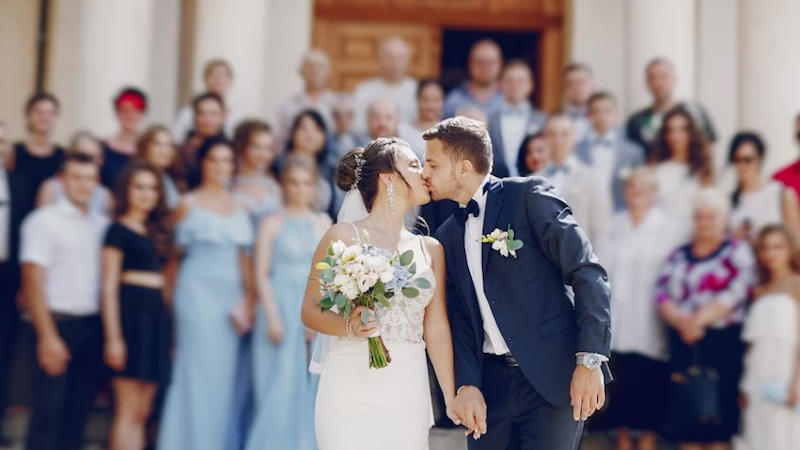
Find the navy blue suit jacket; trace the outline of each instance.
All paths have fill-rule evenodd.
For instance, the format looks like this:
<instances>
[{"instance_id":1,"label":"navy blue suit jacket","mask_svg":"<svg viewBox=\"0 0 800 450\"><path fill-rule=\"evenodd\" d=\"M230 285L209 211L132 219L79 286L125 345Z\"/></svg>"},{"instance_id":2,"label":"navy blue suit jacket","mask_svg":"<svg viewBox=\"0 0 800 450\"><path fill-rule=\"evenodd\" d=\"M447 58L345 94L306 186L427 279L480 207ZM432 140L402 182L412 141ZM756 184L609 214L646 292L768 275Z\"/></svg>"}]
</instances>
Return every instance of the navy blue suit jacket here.
<instances>
[{"instance_id":1,"label":"navy blue suit jacket","mask_svg":"<svg viewBox=\"0 0 800 450\"><path fill-rule=\"evenodd\" d=\"M580 351L597 353L608 356L610 352L610 287L606 271L599 265L586 236L576 223L567 204L555 194L552 185L542 177L500 179L492 177L489 183L483 230L485 235L497 228L507 230L510 226L524 245L517 253L517 258L503 256L488 244L482 244L482 262L485 293L500 330L526 378L545 400L557 407L570 404L570 382L576 364L575 353ZM445 249L447 265L447 303L454 348L456 387L467 385L482 386L489 380L482 380L484 330L475 290L467 265L464 241L464 226L452 215L438 230L437 237ZM574 293L574 306L565 286L570 285ZM607 383L611 377L606 364L603 367Z\"/></svg>"}]
</instances>

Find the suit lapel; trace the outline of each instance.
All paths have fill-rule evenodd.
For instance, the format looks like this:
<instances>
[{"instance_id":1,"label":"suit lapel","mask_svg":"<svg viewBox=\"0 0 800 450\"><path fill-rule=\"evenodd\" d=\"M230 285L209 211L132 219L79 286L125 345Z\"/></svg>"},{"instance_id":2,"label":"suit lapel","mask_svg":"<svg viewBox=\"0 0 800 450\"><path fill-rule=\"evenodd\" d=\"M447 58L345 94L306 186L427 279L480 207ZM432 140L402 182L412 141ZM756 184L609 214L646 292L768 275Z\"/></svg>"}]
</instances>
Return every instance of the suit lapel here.
<instances>
[{"instance_id":1,"label":"suit lapel","mask_svg":"<svg viewBox=\"0 0 800 450\"><path fill-rule=\"evenodd\" d=\"M473 316L477 307L477 299L474 285L471 274L468 267L465 246L465 242L464 225L457 221L458 225L456 225L457 232L450 235L454 240L453 245L456 261L456 272L458 275L458 281L462 291L466 297L468 308Z\"/></svg>"},{"instance_id":2,"label":"suit lapel","mask_svg":"<svg viewBox=\"0 0 800 450\"><path fill-rule=\"evenodd\" d=\"M497 220L501 209L503 184L502 180L495 177L491 177L488 183L488 188L485 215L483 223L483 228L482 235L490 234L497 226ZM481 244L482 254L482 265L484 277L486 275L488 258L491 246L487 244Z\"/></svg>"}]
</instances>

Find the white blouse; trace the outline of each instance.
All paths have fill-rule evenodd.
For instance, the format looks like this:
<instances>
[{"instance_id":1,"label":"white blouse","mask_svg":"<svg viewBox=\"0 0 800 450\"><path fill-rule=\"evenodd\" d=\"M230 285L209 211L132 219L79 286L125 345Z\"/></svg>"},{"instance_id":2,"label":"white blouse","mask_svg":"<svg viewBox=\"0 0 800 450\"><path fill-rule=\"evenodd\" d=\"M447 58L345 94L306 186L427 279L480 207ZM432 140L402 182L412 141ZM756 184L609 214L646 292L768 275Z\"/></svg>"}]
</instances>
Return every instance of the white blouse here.
<instances>
[{"instance_id":1,"label":"white blouse","mask_svg":"<svg viewBox=\"0 0 800 450\"><path fill-rule=\"evenodd\" d=\"M737 229L748 222L751 234L755 234L763 227L770 224L778 224L782 223L782 207L783 185L775 181L770 181L757 191L743 192L740 194L738 204L732 211L730 219L730 224L733 229Z\"/></svg>"},{"instance_id":2,"label":"white blouse","mask_svg":"<svg viewBox=\"0 0 800 450\"><path fill-rule=\"evenodd\" d=\"M681 243L682 239L672 218L658 208L653 208L641 223L634 225L627 211L614 215L610 245L610 259L607 263L612 289L611 311L612 315L612 350L623 353L636 353L660 360L666 360L668 356L668 348L664 332L665 328L658 315L655 294L656 278L660 267L669 254Z\"/></svg>"},{"instance_id":3,"label":"white blouse","mask_svg":"<svg viewBox=\"0 0 800 450\"><path fill-rule=\"evenodd\" d=\"M675 218L677 225L682 233L684 238L688 239L692 226L692 210L695 197L701 188L698 178L690 175L689 165L672 161L666 161L658 164L655 168L656 179L658 184L658 196L657 205L667 216Z\"/></svg>"}]
</instances>

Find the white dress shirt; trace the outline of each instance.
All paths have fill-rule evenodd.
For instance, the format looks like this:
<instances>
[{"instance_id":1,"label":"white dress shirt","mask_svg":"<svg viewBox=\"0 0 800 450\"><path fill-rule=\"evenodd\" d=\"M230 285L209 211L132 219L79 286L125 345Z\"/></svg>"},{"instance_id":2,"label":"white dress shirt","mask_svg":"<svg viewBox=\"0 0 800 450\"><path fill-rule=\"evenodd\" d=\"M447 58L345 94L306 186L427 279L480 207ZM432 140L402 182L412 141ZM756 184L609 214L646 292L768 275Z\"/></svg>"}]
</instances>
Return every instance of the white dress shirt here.
<instances>
[{"instance_id":1,"label":"white dress shirt","mask_svg":"<svg viewBox=\"0 0 800 450\"><path fill-rule=\"evenodd\" d=\"M51 312L81 316L98 314L100 304L100 256L103 238L109 222L104 216L93 211L83 212L65 198L56 203L39 209L26 218L22 226L20 258L22 263L31 263L43 267L46 271L45 294L48 307Z\"/></svg>"},{"instance_id":2,"label":"white dress shirt","mask_svg":"<svg viewBox=\"0 0 800 450\"><path fill-rule=\"evenodd\" d=\"M0 263L6 262L10 256L11 206L10 189L7 174L4 168L0 167ZM1 159L0 164L2 164Z\"/></svg>"},{"instance_id":3,"label":"white dress shirt","mask_svg":"<svg viewBox=\"0 0 800 450\"><path fill-rule=\"evenodd\" d=\"M521 105L516 107L504 104L501 110L500 119L500 131L503 143L504 155L510 176L518 176L517 161L521 144L526 134L528 117L531 110L527 104Z\"/></svg>"},{"instance_id":4,"label":"white dress shirt","mask_svg":"<svg viewBox=\"0 0 800 450\"><path fill-rule=\"evenodd\" d=\"M417 81L411 77L407 77L397 83L389 84L382 78L378 77L364 81L355 88L353 98L355 116L354 123L355 131L367 136L367 110L371 102L381 99L389 99L393 100L397 109L399 122L413 123L417 115L417 104L416 99Z\"/></svg>"},{"instance_id":5,"label":"white dress shirt","mask_svg":"<svg viewBox=\"0 0 800 450\"><path fill-rule=\"evenodd\" d=\"M621 212L614 216L612 230L610 258L606 263L609 270L610 280L613 286L611 303L612 321L612 336L611 347L613 351L624 353L637 353L659 360L666 360L668 356L668 346L662 323L657 311L657 305L654 299L657 278L660 267L674 249L682 243L682 236L676 232L676 227L672 218L655 206L638 225L634 225L628 212Z\"/></svg>"},{"instance_id":6,"label":"white dress shirt","mask_svg":"<svg viewBox=\"0 0 800 450\"><path fill-rule=\"evenodd\" d=\"M608 132L602 136L598 136L594 130L589 132L590 152L592 160L592 170L596 171L598 175L609 183L609 190L611 180L613 176L616 152L615 145L615 134L613 130Z\"/></svg>"},{"instance_id":7,"label":"white dress shirt","mask_svg":"<svg viewBox=\"0 0 800 450\"><path fill-rule=\"evenodd\" d=\"M484 291L482 264L482 246L486 245L479 242L480 238L483 234L483 225L485 214L485 208L488 194L484 192L484 187L488 182L491 176L487 174L472 198L477 202L480 210L478 217L468 216L465 225L465 250L468 268L473 281L483 322L484 336L483 353L501 355L511 353L492 313L489 302Z\"/></svg>"}]
</instances>

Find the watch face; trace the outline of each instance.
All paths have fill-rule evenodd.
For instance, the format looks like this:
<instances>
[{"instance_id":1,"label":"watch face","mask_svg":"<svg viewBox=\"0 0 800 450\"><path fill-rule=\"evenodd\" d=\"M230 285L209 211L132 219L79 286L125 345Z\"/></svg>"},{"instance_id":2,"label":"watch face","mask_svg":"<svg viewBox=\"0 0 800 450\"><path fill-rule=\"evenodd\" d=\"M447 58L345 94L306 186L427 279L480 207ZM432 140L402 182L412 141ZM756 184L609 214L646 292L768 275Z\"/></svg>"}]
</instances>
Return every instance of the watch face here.
<instances>
[{"instance_id":1,"label":"watch face","mask_svg":"<svg viewBox=\"0 0 800 450\"><path fill-rule=\"evenodd\" d=\"M591 354L586 356L585 363L586 361L586 366L590 368L596 368L600 366L600 359L599 355L595 354Z\"/></svg>"}]
</instances>

